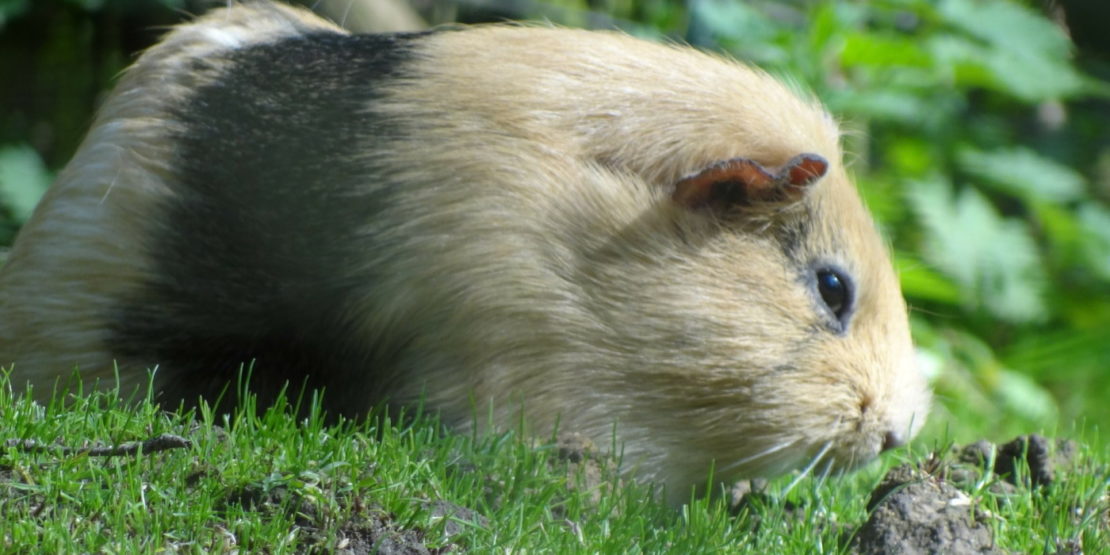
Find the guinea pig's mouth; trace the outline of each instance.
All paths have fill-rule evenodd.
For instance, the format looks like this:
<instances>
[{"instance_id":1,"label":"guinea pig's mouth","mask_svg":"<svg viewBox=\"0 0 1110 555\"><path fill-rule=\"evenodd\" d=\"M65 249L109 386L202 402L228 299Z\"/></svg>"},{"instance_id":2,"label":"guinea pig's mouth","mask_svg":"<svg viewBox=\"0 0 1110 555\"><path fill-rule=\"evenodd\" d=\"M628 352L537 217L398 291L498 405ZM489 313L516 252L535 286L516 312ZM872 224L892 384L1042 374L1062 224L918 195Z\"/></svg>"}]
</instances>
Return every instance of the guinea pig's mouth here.
<instances>
[{"instance_id":1,"label":"guinea pig's mouth","mask_svg":"<svg viewBox=\"0 0 1110 555\"><path fill-rule=\"evenodd\" d=\"M825 458L829 460L829 471L836 474L848 473L859 469L877 459L882 452L899 446L904 443L899 436L889 433L876 433L869 433L855 434L851 437L844 438L840 441L830 440Z\"/></svg>"}]
</instances>

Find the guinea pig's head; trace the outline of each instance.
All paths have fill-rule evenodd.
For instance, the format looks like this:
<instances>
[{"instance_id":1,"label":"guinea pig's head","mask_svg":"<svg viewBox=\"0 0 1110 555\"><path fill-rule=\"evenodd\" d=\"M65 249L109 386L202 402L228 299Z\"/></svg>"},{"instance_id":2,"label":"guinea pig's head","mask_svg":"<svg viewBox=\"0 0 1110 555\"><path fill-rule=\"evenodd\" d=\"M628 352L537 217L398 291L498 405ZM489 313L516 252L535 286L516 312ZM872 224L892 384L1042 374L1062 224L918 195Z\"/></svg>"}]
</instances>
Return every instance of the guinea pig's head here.
<instances>
[{"instance_id":1,"label":"guinea pig's head","mask_svg":"<svg viewBox=\"0 0 1110 555\"><path fill-rule=\"evenodd\" d=\"M712 469L719 480L772 475L807 466L819 472L850 470L909 440L923 425L931 397L924 379L916 367L904 300L886 247L839 160L812 153L798 152L762 160L734 158L712 163L678 179L656 210L645 212L591 255L592 282L607 284L593 294L621 359L603 387L617 393L627 411L617 415L623 438L635 438L626 444L625 459L672 488L671 495L684 496Z\"/></svg>"}]
</instances>

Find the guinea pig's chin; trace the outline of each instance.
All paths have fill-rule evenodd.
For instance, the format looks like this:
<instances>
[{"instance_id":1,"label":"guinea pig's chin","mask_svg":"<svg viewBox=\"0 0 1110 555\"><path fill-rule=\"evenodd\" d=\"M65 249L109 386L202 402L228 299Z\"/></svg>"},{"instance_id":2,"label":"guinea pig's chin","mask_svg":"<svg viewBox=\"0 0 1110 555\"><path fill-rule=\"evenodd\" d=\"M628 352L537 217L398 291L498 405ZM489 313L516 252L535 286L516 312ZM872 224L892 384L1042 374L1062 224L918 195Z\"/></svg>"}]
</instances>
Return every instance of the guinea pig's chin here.
<instances>
[{"instance_id":1,"label":"guinea pig's chin","mask_svg":"<svg viewBox=\"0 0 1110 555\"><path fill-rule=\"evenodd\" d=\"M856 434L851 437L842 439L838 442L830 444L826 457L829 461L825 464L818 464L816 468L825 469L833 473L847 473L858 469L877 458L882 450L882 438L876 434Z\"/></svg>"},{"instance_id":2,"label":"guinea pig's chin","mask_svg":"<svg viewBox=\"0 0 1110 555\"><path fill-rule=\"evenodd\" d=\"M830 463L827 468L831 473L838 474L852 472L866 465L874 460L879 456L880 448L845 448L838 450L834 450L830 458Z\"/></svg>"}]
</instances>

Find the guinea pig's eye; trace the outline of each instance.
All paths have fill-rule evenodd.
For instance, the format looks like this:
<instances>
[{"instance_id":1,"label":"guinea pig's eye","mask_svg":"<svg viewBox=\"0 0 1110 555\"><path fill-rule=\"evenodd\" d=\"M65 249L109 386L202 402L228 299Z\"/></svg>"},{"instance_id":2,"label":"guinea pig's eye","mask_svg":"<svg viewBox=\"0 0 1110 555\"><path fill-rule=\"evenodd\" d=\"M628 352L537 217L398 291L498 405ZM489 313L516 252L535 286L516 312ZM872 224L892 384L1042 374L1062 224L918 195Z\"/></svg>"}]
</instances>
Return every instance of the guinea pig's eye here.
<instances>
[{"instance_id":1,"label":"guinea pig's eye","mask_svg":"<svg viewBox=\"0 0 1110 555\"><path fill-rule=\"evenodd\" d=\"M842 323L851 308L852 296L850 281L839 272L831 268L823 268L816 271L816 278L817 288L822 300L830 310Z\"/></svg>"}]
</instances>

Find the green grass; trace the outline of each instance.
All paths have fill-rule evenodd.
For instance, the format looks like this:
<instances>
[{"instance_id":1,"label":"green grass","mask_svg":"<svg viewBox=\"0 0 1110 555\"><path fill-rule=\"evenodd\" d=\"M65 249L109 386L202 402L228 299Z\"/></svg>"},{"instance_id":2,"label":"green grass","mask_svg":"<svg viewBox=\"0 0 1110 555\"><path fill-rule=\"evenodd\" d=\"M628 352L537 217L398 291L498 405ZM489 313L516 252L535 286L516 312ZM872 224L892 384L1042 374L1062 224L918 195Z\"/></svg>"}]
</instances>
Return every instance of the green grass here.
<instances>
[{"instance_id":1,"label":"green grass","mask_svg":"<svg viewBox=\"0 0 1110 555\"><path fill-rule=\"evenodd\" d=\"M333 552L342 547L356 548L372 536L452 551L627 552L707 553L712 552L844 552L856 527L865 520L868 495L888 467L909 460L925 461L935 441L928 438L854 475L836 479L803 479L787 492L792 476L775 481L742 510L730 510L724 498L697 499L678 510L653 501L648 486L619 479L604 456L591 465L569 462L551 441L524 440L511 433L488 437L468 437L444 432L430 417L406 418L404 425L380 415L359 423L325 424L313 401L300 419L285 402L258 414L250 405L230 417L202 409L189 413L165 412L147 400L123 401L113 392L61 396L46 405L35 404L0 378L0 512L6 521L0 533L1 552L227 552ZM1000 548L1036 554L1079 542L1090 554L1110 543L1107 491L1110 480L1110 454L1093 441L1081 444L1078 460L1052 487L996 495L985 477L968 486L975 510L986 511ZM189 447L127 456L103 457L44 447L50 445L77 448L145 440L162 434L175 434L190 440Z\"/></svg>"}]
</instances>

